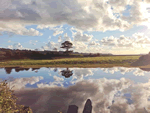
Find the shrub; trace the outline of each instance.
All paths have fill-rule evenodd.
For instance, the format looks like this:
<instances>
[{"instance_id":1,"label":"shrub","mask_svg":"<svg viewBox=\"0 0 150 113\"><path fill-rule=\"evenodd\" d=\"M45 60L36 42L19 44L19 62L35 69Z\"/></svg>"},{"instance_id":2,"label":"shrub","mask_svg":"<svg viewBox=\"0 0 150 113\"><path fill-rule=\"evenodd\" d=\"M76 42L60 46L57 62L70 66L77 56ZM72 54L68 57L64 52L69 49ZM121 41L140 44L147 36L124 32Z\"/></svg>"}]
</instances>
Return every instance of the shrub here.
<instances>
[{"instance_id":1,"label":"shrub","mask_svg":"<svg viewBox=\"0 0 150 113\"><path fill-rule=\"evenodd\" d=\"M7 85L9 83L6 83L6 80L0 83L0 113L25 113L24 110L24 106L22 105L16 105L16 102L18 98L13 94L11 94L15 91L11 90L10 89ZM31 109L30 112L27 113L32 113L32 111Z\"/></svg>"}]
</instances>

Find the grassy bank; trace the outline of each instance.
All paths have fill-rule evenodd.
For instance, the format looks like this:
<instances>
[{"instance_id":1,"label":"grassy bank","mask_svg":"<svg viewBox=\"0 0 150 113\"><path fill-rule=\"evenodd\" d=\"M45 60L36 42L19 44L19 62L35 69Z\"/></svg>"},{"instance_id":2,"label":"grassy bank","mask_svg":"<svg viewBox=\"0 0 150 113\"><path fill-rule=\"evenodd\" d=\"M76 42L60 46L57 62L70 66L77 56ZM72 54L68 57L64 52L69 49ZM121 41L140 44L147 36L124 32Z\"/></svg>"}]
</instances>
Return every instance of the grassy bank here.
<instances>
[{"instance_id":1,"label":"grassy bank","mask_svg":"<svg viewBox=\"0 0 150 113\"><path fill-rule=\"evenodd\" d=\"M114 66L130 66L131 63L136 61L140 56L106 56L104 57L94 57L78 58L66 58L62 59L48 60L14 60L10 61L0 62L0 67L12 67L16 66L23 67L94 67L109 66L113 67Z\"/></svg>"}]
</instances>

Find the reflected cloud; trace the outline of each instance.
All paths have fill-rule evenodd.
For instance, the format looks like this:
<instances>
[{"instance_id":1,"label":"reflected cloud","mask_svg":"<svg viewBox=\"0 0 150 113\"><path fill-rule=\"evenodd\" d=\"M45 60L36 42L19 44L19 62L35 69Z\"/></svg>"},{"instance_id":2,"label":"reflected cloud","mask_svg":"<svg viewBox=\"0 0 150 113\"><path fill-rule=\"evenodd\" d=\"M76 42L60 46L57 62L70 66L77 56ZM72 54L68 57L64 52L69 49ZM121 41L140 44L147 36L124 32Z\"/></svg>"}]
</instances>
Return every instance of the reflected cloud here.
<instances>
[{"instance_id":1,"label":"reflected cloud","mask_svg":"<svg viewBox=\"0 0 150 113\"><path fill-rule=\"evenodd\" d=\"M111 80L104 78L102 79L92 80L84 80L79 82L74 85L67 88L55 86L51 87L40 88L32 89L24 89L16 91L15 92L15 93L19 100L16 102L19 104L30 106L33 111L33 112L38 113L49 113L50 111L53 113L57 113L59 109L62 113L66 113L69 105L75 105L79 107L78 112L82 113L84 106L85 103L88 98L92 101L92 107L93 105L92 113L139 113L150 112L150 101L147 100L150 96L150 89L147 87L150 87L150 82L146 84L145 83L137 84L128 79L122 78L120 80L110 79ZM129 94L132 95L128 97L124 95ZM129 104L129 98L133 102Z\"/></svg>"},{"instance_id":2,"label":"reflected cloud","mask_svg":"<svg viewBox=\"0 0 150 113\"><path fill-rule=\"evenodd\" d=\"M64 79L55 75L53 77L55 81L64 81Z\"/></svg>"},{"instance_id":3,"label":"reflected cloud","mask_svg":"<svg viewBox=\"0 0 150 113\"><path fill-rule=\"evenodd\" d=\"M109 73L114 74L115 72L119 72L124 75L125 74L130 72L134 72L132 73L136 76L144 76L145 72L146 74L147 72L142 70L139 68L133 68L119 67L115 67L111 68L99 68L106 73Z\"/></svg>"},{"instance_id":4,"label":"reflected cloud","mask_svg":"<svg viewBox=\"0 0 150 113\"><path fill-rule=\"evenodd\" d=\"M84 80L84 77L87 77L91 75L91 76L94 75L93 71L97 69L87 68L74 68L73 71L74 73L72 78L71 83L74 84L80 81Z\"/></svg>"},{"instance_id":5,"label":"reflected cloud","mask_svg":"<svg viewBox=\"0 0 150 113\"><path fill-rule=\"evenodd\" d=\"M28 84L32 85L38 82L44 78L41 76L36 77L32 76L34 77L22 78L17 78L9 77L7 80L9 84L10 88L11 87L15 86L14 87L13 89L15 90L19 90L26 87L27 83Z\"/></svg>"},{"instance_id":6,"label":"reflected cloud","mask_svg":"<svg viewBox=\"0 0 150 113\"><path fill-rule=\"evenodd\" d=\"M53 81L55 82L49 82L49 84L43 83L37 84L37 87L40 88L53 87L57 87L62 86L63 88L63 85L64 87L63 82L57 81Z\"/></svg>"}]
</instances>

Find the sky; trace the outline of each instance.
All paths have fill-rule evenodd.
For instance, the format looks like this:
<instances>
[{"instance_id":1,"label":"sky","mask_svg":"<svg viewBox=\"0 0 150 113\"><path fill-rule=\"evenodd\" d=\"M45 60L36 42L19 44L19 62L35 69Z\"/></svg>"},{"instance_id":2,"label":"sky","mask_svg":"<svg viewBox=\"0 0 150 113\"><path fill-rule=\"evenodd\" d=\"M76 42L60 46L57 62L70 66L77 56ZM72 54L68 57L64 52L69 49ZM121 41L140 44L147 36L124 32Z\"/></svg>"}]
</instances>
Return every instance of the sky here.
<instances>
[{"instance_id":1,"label":"sky","mask_svg":"<svg viewBox=\"0 0 150 113\"><path fill-rule=\"evenodd\" d=\"M74 48L70 49L76 52L89 53L101 53L124 54L142 54L149 53L150 49L150 0L0 0L0 48L20 49L37 50L43 51L44 50L54 50L55 47L59 51L65 50L61 47L61 43L65 41L69 41L73 43L73 47Z\"/></svg>"}]
</instances>

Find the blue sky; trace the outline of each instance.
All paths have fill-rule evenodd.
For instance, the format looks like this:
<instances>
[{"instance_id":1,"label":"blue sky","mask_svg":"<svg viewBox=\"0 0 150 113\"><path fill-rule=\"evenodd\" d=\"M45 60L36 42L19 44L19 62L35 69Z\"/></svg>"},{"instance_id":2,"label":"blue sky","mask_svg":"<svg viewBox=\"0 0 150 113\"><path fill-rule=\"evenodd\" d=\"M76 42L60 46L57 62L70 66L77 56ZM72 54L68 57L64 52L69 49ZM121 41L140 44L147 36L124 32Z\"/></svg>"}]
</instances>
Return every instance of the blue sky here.
<instances>
[{"instance_id":1,"label":"blue sky","mask_svg":"<svg viewBox=\"0 0 150 113\"><path fill-rule=\"evenodd\" d=\"M60 0L25 0L27 1L19 0L15 0L11 1L7 0L1 0L0 4L2 8L0 8L0 47L5 48L16 49L49 50L53 50L55 47L58 50L64 50L60 49L61 43L67 40L71 41L73 44L73 50L77 52L100 53L125 54L137 54L148 53L150 49L150 15L149 11L150 1L148 0L131 0L133 1L125 0L115 1L107 0L96 0L98 1L90 0L86 1L82 0L74 0L71 2L68 0L58 1Z\"/></svg>"}]
</instances>

